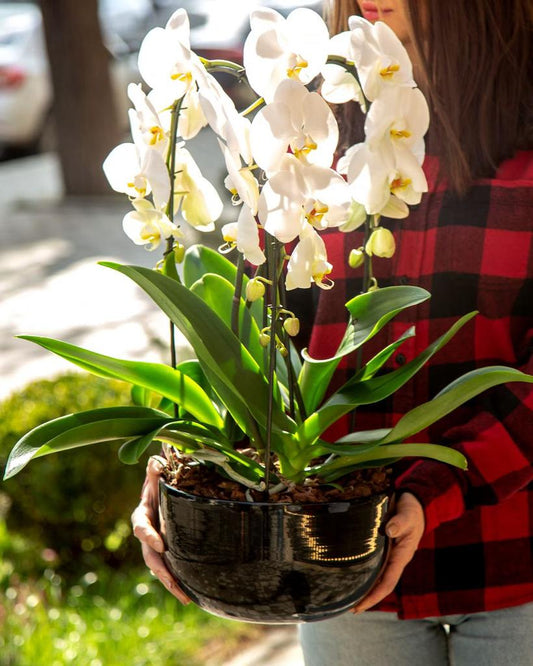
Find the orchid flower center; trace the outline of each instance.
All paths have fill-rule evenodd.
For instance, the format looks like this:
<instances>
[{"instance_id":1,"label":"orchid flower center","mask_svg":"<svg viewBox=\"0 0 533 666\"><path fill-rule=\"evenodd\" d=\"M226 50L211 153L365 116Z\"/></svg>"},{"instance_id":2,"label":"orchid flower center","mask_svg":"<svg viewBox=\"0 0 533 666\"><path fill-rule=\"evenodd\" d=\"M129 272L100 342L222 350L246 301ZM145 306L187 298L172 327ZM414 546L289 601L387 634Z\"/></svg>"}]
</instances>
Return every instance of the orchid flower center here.
<instances>
[{"instance_id":1,"label":"orchid flower center","mask_svg":"<svg viewBox=\"0 0 533 666\"><path fill-rule=\"evenodd\" d=\"M390 134L393 139L409 138L413 135L410 131L406 130L402 130L390 129Z\"/></svg>"},{"instance_id":2,"label":"orchid flower center","mask_svg":"<svg viewBox=\"0 0 533 666\"><path fill-rule=\"evenodd\" d=\"M307 221L313 226L316 227L321 228L322 219L329 209L327 205L323 204L316 200L312 209L306 216Z\"/></svg>"},{"instance_id":3,"label":"orchid flower center","mask_svg":"<svg viewBox=\"0 0 533 666\"><path fill-rule=\"evenodd\" d=\"M147 186L146 179L141 176L136 176L133 181L127 183L127 187L135 190L138 194L140 198L145 198L147 190Z\"/></svg>"},{"instance_id":4,"label":"orchid flower center","mask_svg":"<svg viewBox=\"0 0 533 666\"><path fill-rule=\"evenodd\" d=\"M296 62L292 67L287 68L287 74L288 78L298 80L299 78L300 72L304 69L308 67L308 61L297 56L295 56Z\"/></svg>"},{"instance_id":5,"label":"orchid flower center","mask_svg":"<svg viewBox=\"0 0 533 666\"><path fill-rule=\"evenodd\" d=\"M300 148L294 148L294 155L299 159L311 153L312 150L316 150L318 146L317 146L316 142L313 141L311 137L307 136L306 135L304 145Z\"/></svg>"},{"instance_id":6,"label":"orchid flower center","mask_svg":"<svg viewBox=\"0 0 533 666\"><path fill-rule=\"evenodd\" d=\"M390 188L393 193L399 190L404 190L411 184L412 180L408 178L403 179L401 176L391 182Z\"/></svg>"},{"instance_id":7,"label":"orchid flower center","mask_svg":"<svg viewBox=\"0 0 533 666\"><path fill-rule=\"evenodd\" d=\"M192 83L193 79L192 73L188 72L184 73L179 71L175 71L177 72L170 74L170 78L175 81L182 81L189 85Z\"/></svg>"},{"instance_id":8,"label":"orchid flower center","mask_svg":"<svg viewBox=\"0 0 533 666\"><path fill-rule=\"evenodd\" d=\"M149 141L149 145L156 145L158 142L163 140L165 136L164 130L159 126L154 126L149 129L150 138Z\"/></svg>"},{"instance_id":9,"label":"orchid flower center","mask_svg":"<svg viewBox=\"0 0 533 666\"><path fill-rule=\"evenodd\" d=\"M396 73L400 70L400 66L397 64L394 64L390 65L386 66L388 67L382 68L379 72L380 76L385 79L388 80L392 79L395 73Z\"/></svg>"}]
</instances>

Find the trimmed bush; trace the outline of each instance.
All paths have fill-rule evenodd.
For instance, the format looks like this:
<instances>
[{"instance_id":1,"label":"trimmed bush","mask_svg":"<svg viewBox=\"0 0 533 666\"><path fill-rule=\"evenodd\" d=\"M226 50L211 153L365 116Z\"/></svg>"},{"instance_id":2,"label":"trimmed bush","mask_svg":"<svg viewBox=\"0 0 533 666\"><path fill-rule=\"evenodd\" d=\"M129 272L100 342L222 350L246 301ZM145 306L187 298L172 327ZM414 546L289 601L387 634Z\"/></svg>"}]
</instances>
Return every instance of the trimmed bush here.
<instances>
[{"instance_id":1,"label":"trimmed bush","mask_svg":"<svg viewBox=\"0 0 533 666\"><path fill-rule=\"evenodd\" d=\"M0 492L7 495L9 506L6 519L9 532L31 539L35 544L35 563L36 573L44 566L56 566L64 576L79 575L80 569L98 567L98 563L139 565L142 561L139 545L131 535L130 515L138 500L144 476L145 464L126 466L118 461L116 447L103 444L50 455L34 461L16 477L3 483ZM101 379L88 374L67 374L55 380L38 381L0 403L0 471L4 469L8 454L15 442L29 430L48 420L81 410L131 404L129 386L122 382Z\"/></svg>"}]
</instances>

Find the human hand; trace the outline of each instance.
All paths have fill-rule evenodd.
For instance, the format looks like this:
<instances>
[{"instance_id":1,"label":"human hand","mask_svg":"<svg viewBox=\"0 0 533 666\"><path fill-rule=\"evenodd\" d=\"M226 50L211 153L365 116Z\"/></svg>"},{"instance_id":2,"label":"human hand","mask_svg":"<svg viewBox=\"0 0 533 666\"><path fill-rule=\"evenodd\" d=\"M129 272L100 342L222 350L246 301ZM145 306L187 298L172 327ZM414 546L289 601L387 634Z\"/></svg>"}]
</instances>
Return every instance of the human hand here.
<instances>
[{"instance_id":1,"label":"human hand","mask_svg":"<svg viewBox=\"0 0 533 666\"><path fill-rule=\"evenodd\" d=\"M393 591L401 576L405 567L413 557L423 534L425 526L425 519L422 506L415 496L408 492L401 494L397 502L395 515L388 521L385 529L387 534L393 541L388 563L378 582L366 597L357 605L352 608L351 612L358 614L372 607Z\"/></svg>"},{"instance_id":2,"label":"human hand","mask_svg":"<svg viewBox=\"0 0 533 666\"><path fill-rule=\"evenodd\" d=\"M141 495L141 501L132 514L131 518L134 534L141 542L143 558L146 564L152 572L175 597L183 604L187 604L191 601L176 582L167 568L161 554L165 551L165 546L162 538L156 528L158 524L158 513L159 501L158 486L163 467L162 463L153 455L148 462L146 476Z\"/></svg>"}]
</instances>

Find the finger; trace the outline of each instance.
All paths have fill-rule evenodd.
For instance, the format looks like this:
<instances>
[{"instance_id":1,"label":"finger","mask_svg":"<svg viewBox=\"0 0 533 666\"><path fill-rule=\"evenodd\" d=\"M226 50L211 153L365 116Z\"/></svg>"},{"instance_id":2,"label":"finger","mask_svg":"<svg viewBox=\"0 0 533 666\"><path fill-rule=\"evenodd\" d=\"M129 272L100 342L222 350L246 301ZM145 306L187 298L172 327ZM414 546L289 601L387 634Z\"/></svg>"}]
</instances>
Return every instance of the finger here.
<instances>
[{"instance_id":1,"label":"finger","mask_svg":"<svg viewBox=\"0 0 533 666\"><path fill-rule=\"evenodd\" d=\"M148 510L141 504L132 512L131 520L135 537L142 543L146 543L149 547L159 553L165 552L165 544L160 534L154 527L153 522L154 518L152 510Z\"/></svg>"},{"instance_id":2,"label":"finger","mask_svg":"<svg viewBox=\"0 0 533 666\"><path fill-rule=\"evenodd\" d=\"M145 563L153 573L173 596L175 596L181 603L186 605L190 603L190 599L179 586L167 568L160 554L156 552L145 543L142 543L142 552Z\"/></svg>"},{"instance_id":3,"label":"finger","mask_svg":"<svg viewBox=\"0 0 533 666\"><path fill-rule=\"evenodd\" d=\"M392 548L389 560L384 572L380 580L367 596L356 606L352 610L356 613L362 612L375 605L380 601L393 592L406 566L412 559L416 550L419 540L416 535L410 532L399 540Z\"/></svg>"}]
</instances>

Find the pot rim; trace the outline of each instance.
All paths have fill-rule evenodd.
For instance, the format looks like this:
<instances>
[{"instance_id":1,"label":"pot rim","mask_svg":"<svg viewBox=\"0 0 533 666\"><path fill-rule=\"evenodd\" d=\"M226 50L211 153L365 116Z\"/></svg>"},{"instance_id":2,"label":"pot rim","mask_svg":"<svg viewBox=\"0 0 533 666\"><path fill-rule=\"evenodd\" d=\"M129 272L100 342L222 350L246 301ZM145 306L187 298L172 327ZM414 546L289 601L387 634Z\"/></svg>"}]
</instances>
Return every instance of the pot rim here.
<instances>
[{"instance_id":1,"label":"pot rim","mask_svg":"<svg viewBox=\"0 0 533 666\"><path fill-rule=\"evenodd\" d=\"M169 484L161 478L159 481L160 486L164 486L167 492L176 497L193 500L199 503L224 506L236 508L267 508L271 510L282 508L295 511L300 511L303 509L309 510L334 506L362 505L375 503L376 499L391 498L394 494L392 488L390 492L383 492L368 496L348 499L325 502L303 503L275 502L255 502L221 499L223 498L210 498L186 492L175 487Z\"/></svg>"}]
</instances>

